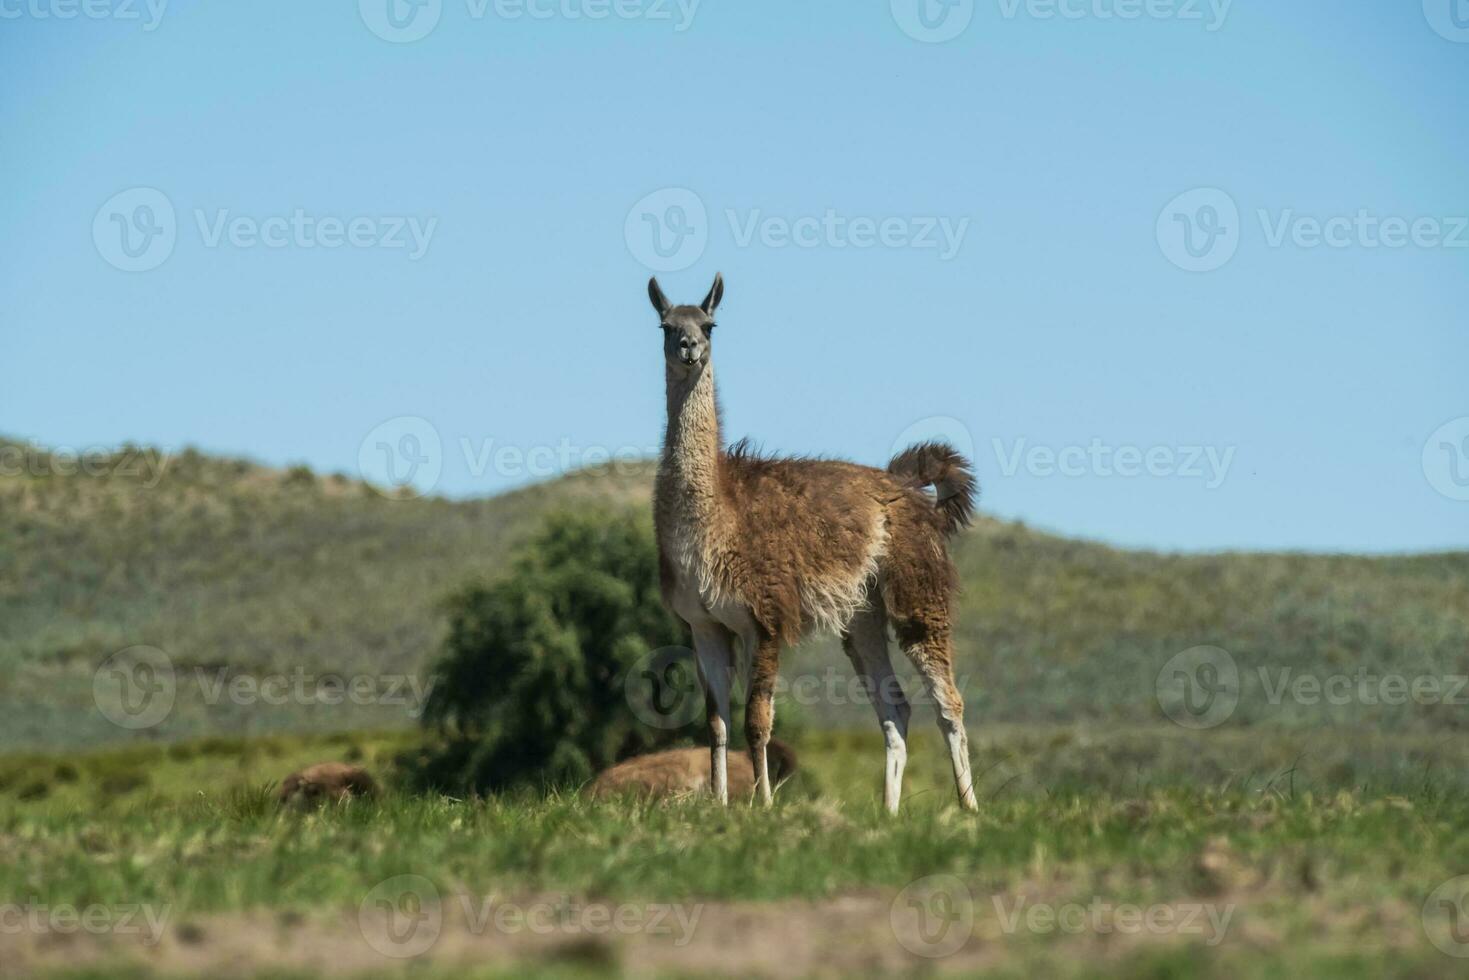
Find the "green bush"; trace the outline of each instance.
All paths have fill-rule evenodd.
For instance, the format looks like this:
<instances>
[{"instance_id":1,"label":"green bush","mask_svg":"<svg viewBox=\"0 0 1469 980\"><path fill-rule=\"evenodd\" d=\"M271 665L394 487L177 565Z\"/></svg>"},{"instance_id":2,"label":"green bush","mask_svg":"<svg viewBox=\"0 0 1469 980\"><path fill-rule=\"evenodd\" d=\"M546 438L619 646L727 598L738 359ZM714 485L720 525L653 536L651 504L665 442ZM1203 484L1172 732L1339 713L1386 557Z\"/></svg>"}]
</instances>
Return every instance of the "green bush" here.
<instances>
[{"instance_id":1,"label":"green bush","mask_svg":"<svg viewBox=\"0 0 1469 980\"><path fill-rule=\"evenodd\" d=\"M666 745L687 732L664 731L638 721L627 702L623 680L643 656L662 647L688 645L685 631L663 608L659 597L656 549L650 520L641 512L594 511L556 514L512 557L506 574L492 582L471 584L448 599L449 631L442 658L435 668L423 719L436 736L435 743L415 758L403 760L410 783L422 788L465 793L576 785L621 758Z\"/></svg>"}]
</instances>

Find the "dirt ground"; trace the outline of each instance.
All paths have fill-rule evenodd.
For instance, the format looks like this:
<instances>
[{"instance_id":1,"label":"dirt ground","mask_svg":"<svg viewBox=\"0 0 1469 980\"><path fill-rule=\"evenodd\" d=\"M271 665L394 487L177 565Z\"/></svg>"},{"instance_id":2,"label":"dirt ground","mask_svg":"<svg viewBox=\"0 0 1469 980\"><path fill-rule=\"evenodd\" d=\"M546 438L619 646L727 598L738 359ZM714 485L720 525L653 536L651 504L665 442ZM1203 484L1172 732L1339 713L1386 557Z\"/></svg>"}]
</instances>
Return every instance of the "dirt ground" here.
<instances>
[{"instance_id":1,"label":"dirt ground","mask_svg":"<svg viewBox=\"0 0 1469 980\"><path fill-rule=\"evenodd\" d=\"M925 892L855 894L819 902L579 903L560 895L520 897L510 902L455 894L427 904L399 894L364 902L359 912L312 915L270 913L191 916L167 922L157 935L48 929L0 932L0 975L35 975L61 969L118 968L126 964L160 974L226 977L289 971L326 976L391 974L561 965L622 974L712 974L779 977L971 972L1058 957L1095 966L1155 946L1186 944L1202 956L1271 951L1286 942L1255 894L1213 898L1205 915L1193 901L1146 906L1152 926L1119 919L1117 910L1098 912L1069 897L1036 891L998 895L955 895L940 875ZM1412 908L1378 910L1374 939L1388 948L1418 945ZM1324 907L1311 916L1328 940L1338 917ZM1060 918L1026 916L1037 905ZM1342 928L1358 933L1361 922L1339 921Z\"/></svg>"}]
</instances>

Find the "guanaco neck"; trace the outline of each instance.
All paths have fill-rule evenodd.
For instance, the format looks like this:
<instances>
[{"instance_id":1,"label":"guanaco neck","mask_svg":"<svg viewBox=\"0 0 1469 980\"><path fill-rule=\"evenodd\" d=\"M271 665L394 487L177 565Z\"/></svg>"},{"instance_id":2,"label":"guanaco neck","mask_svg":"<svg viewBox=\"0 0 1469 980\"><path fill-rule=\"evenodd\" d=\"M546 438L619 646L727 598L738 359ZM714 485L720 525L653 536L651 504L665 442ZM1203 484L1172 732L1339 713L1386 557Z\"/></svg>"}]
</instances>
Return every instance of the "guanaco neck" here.
<instances>
[{"instance_id":1,"label":"guanaco neck","mask_svg":"<svg viewBox=\"0 0 1469 980\"><path fill-rule=\"evenodd\" d=\"M718 508L718 474L720 447L720 430L712 364L708 362L696 371L681 376L671 365L666 367L666 382L668 419L658 477L658 514L661 534L671 532L682 524L686 530L689 523L706 530L715 520Z\"/></svg>"}]
</instances>

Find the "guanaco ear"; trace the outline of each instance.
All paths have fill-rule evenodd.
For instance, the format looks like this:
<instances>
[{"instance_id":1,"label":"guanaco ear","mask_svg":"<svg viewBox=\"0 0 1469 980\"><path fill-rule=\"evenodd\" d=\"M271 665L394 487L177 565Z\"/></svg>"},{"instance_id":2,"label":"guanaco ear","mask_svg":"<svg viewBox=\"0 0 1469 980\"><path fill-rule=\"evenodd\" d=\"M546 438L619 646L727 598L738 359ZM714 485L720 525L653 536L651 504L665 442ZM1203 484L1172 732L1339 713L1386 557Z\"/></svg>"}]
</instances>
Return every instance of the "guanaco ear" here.
<instances>
[{"instance_id":1,"label":"guanaco ear","mask_svg":"<svg viewBox=\"0 0 1469 980\"><path fill-rule=\"evenodd\" d=\"M661 289L656 277L651 277L648 284L648 294L651 302L660 317L664 317L671 308L671 305Z\"/></svg>"},{"instance_id":2,"label":"guanaco ear","mask_svg":"<svg viewBox=\"0 0 1469 980\"><path fill-rule=\"evenodd\" d=\"M712 316L722 299L724 285L721 273L716 273L713 284L701 305L702 310L708 315Z\"/></svg>"}]
</instances>

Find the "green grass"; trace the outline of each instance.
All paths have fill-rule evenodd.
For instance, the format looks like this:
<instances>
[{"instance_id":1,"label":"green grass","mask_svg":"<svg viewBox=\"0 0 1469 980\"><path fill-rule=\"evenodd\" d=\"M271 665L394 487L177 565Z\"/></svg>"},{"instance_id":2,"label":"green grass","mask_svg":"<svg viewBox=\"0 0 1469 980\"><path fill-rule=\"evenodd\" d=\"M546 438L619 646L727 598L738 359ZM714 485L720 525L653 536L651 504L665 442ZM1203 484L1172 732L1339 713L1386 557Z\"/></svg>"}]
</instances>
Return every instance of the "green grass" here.
<instances>
[{"instance_id":1,"label":"green grass","mask_svg":"<svg viewBox=\"0 0 1469 980\"><path fill-rule=\"evenodd\" d=\"M1229 876L1201 870L1197 859L1217 836L1229 840L1239 866L1228 873L1274 882L1288 894L1306 894L1320 877L1372 887L1347 889L1360 898L1421 900L1455 868L1469 868L1469 842L1462 833L1469 804L1462 796L1373 797L1347 792L1324 797L1308 793L1289 799L1234 790L1178 788L1121 798L1097 793L989 801L979 816L963 816L944 798L911 803L900 820L890 820L870 801L802 800L782 804L770 813L746 806L721 809L702 801L664 805L589 802L576 797L463 801L398 798L303 817L280 813L264 792L237 793L163 805L154 797L106 817L75 809L6 819L3 832L25 845L0 873L0 891L21 896L42 882L49 902L132 901L171 903L180 913L355 906L375 883L402 873L520 893L551 889L608 899L765 901L790 898L819 899L865 889L899 889L920 876L952 872L988 889L1014 888L1033 877L1079 887L1105 880L1118 901L1211 893L1230 884Z\"/></svg>"},{"instance_id":2,"label":"green grass","mask_svg":"<svg viewBox=\"0 0 1469 980\"><path fill-rule=\"evenodd\" d=\"M268 784L304 761L356 757L391 779L391 759L409 743L402 734L203 742L69 757L10 757L0 765L10 787L0 791L0 901L167 906L171 926L210 936L267 915L277 928L335 935L379 883L407 873L430 880L446 903L488 896L526 902L554 895L607 904L669 903L801 916L846 901L863 930L846 953L860 963L897 963L899 972L922 971L929 961L906 954L886 925L889 907L907 885L931 875L954 875L974 908L973 939L943 967L997 975L1120 976L1435 976L1457 965L1428 944L1418 914L1435 886L1469 868L1469 789L1434 778L1419 760L1463 768L1469 750L1429 736L1336 736L1313 745L1163 729L1127 731L1007 729L976 737L983 806L975 816L954 807L936 738L914 737L905 811L893 820L877 808L878 737L814 732L800 743L805 772L770 811L696 800L666 804L594 803L574 794L459 800L388 793L384 799L304 814L277 811ZM1093 932L1005 931L998 902L1051 905L1200 903L1232 912L1227 932L1216 947L1193 935L1126 941ZM520 950L529 965L558 975L640 969L614 942L588 965L565 962L562 948ZM104 785L117 770L148 772L148 785L111 791ZM27 774L56 784L44 797L15 792ZM449 975L445 961L417 964L416 975ZM1304 760L1331 748L1341 755L1322 767ZM1356 770L1334 764L1357 757Z\"/></svg>"}]
</instances>

